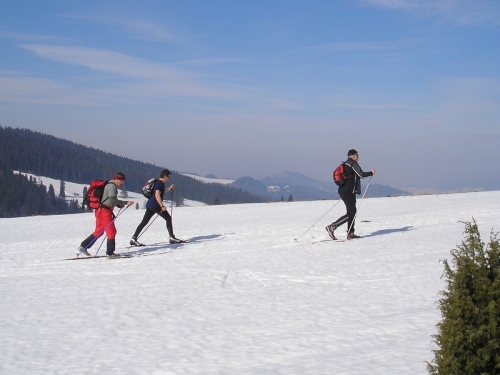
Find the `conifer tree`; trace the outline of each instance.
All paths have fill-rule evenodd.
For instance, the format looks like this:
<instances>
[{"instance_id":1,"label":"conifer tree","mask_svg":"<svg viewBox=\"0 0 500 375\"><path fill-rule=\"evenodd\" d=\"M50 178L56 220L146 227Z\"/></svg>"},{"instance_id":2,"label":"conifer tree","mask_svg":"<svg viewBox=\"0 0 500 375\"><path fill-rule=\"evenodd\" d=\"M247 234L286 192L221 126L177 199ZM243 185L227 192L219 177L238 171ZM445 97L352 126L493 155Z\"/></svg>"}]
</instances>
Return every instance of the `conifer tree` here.
<instances>
[{"instance_id":1,"label":"conifer tree","mask_svg":"<svg viewBox=\"0 0 500 375\"><path fill-rule=\"evenodd\" d=\"M459 246L451 252L453 269L447 261L443 261L445 269L444 276L447 282L447 289L441 293L442 297L439 302L443 320L437 324L438 332L434 337L438 347L434 352L435 356L433 362L427 364L428 373L435 375L459 374L464 375L491 374L500 374L500 249L497 234L491 233L489 245L485 245L481 240L477 224L474 220L472 223L465 223L465 238Z\"/></svg>"},{"instance_id":2,"label":"conifer tree","mask_svg":"<svg viewBox=\"0 0 500 375\"><path fill-rule=\"evenodd\" d=\"M65 192L65 183L62 179L60 182L60 189L59 196L60 198L64 198L66 197Z\"/></svg>"},{"instance_id":3,"label":"conifer tree","mask_svg":"<svg viewBox=\"0 0 500 375\"><path fill-rule=\"evenodd\" d=\"M182 207L184 204L184 198L181 196L176 197L178 196L176 196L175 200L174 198L175 206L178 207Z\"/></svg>"},{"instance_id":4,"label":"conifer tree","mask_svg":"<svg viewBox=\"0 0 500 375\"><path fill-rule=\"evenodd\" d=\"M84 210L90 211L90 207L88 201L86 205L85 203L87 194L88 191L87 186L84 186L82 194L82 207L80 207Z\"/></svg>"}]
</instances>

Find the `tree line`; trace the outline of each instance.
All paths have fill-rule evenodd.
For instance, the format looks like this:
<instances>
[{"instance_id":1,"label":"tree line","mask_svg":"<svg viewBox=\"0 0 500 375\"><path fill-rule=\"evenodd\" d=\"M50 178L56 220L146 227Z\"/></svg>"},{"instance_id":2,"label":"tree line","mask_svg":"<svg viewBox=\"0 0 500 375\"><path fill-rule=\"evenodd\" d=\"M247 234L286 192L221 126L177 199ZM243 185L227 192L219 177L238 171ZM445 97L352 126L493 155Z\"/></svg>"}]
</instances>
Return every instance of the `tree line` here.
<instances>
[{"instance_id":1,"label":"tree line","mask_svg":"<svg viewBox=\"0 0 500 375\"><path fill-rule=\"evenodd\" d=\"M63 198L56 195L54 187L50 185L47 187L31 178L19 174L15 174L11 171L6 169L0 165L0 190L3 194L0 194L0 218L16 217L40 215L67 214L81 212L78 201L72 200L68 202Z\"/></svg>"},{"instance_id":2,"label":"tree line","mask_svg":"<svg viewBox=\"0 0 500 375\"><path fill-rule=\"evenodd\" d=\"M172 177L170 183L176 184L174 200L179 203L185 199L189 199L211 204L256 203L264 199L237 188L219 184L204 183L176 172L167 166L162 167L137 161L78 144L49 135L27 129L12 128L0 126L0 158L4 172L17 170L64 181L86 184L95 179L109 179L118 171L123 173L128 177L123 187L128 191L140 192L146 181L153 177L158 178L160 171L166 167L172 171ZM0 178L5 178L5 173Z\"/></svg>"}]
</instances>

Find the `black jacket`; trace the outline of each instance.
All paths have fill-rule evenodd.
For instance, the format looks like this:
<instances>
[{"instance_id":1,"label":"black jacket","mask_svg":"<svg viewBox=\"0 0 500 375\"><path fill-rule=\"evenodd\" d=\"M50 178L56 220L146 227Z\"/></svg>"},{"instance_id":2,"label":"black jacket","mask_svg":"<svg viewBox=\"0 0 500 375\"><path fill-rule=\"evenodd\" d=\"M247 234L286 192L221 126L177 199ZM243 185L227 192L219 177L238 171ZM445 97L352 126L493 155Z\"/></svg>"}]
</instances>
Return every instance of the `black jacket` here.
<instances>
[{"instance_id":1,"label":"black jacket","mask_svg":"<svg viewBox=\"0 0 500 375\"><path fill-rule=\"evenodd\" d=\"M361 178L372 176L374 174L371 172L363 172L361 168L357 162L350 158L344 163L344 171L347 177L346 181L343 185L338 188L338 194L361 194L361 184L360 182Z\"/></svg>"}]
</instances>

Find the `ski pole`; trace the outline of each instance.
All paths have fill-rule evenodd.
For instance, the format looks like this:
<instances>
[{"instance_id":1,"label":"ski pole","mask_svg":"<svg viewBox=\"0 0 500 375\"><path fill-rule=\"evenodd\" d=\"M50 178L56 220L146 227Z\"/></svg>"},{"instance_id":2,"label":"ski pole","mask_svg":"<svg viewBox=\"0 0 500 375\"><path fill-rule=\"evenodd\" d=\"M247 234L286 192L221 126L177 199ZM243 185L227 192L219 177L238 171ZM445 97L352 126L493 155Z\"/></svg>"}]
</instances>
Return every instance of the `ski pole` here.
<instances>
[{"instance_id":1,"label":"ski pole","mask_svg":"<svg viewBox=\"0 0 500 375\"><path fill-rule=\"evenodd\" d=\"M172 195L171 200L171 218L173 218L173 212L174 196L174 189L171 190Z\"/></svg>"},{"instance_id":2,"label":"ski pole","mask_svg":"<svg viewBox=\"0 0 500 375\"><path fill-rule=\"evenodd\" d=\"M354 224L357 214L359 211L363 202L363 200L370 184L371 180L373 176L374 175L371 175L369 180L364 192L361 199L359 207L356 211L356 213L352 221L350 226L349 227L347 233L349 235L351 229Z\"/></svg>"},{"instance_id":3,"label":"ski pole","mask_svg":"<svg viewBox=\"0 0 500 375\"><path fill-rule=\"evenodd\" d=\"M103 240L101 242L101 244L100 244L96 253L94 256L97 256L104 242L107 237L107 235L104 235Z\"/></svg>"},{"instance_id":4,"label":"ski pole","mask_svg":"<svg viewBox=\"0 0 500 375\"><path fill-rule=\"evenodd\" d=\"M158 218L159 214L156 214L155 218L149 223L145 229L143 229L143 230L137 238L138 239L143 235L156 219Z\"/></svg>"},{"instance_id":5,"label":"ski pole","mask_svg":"<svg viewBox=\"0 0 500 375\"><path fill-rule=\"evenodd\" d=\"M312 228L324 217L340 202L340 198L327 212L323 215L311 226L300 236L298 238L294 239L296 242L300 242L298 240L302 237Z\"/></svg>"}]
</instances>

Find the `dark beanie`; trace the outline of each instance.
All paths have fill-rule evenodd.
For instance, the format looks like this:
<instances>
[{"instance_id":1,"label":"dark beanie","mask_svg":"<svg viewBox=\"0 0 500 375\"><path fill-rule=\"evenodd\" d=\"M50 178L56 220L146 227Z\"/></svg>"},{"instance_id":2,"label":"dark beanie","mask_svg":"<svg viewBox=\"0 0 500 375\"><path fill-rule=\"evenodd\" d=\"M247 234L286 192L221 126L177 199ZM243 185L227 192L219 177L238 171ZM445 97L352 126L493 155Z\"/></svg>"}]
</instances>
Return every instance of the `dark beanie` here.
<instances>
[{"instance_id":1,"label":"dark beanie","mask_svg":"<svg viewBox=\"0 0 500 375\"><path fill-rule=\"evenodd\" d=\"M348 152L347 156L349 157L355 155L359 153L354 149L350 149Z\"/></svg>"}]
</instances>

